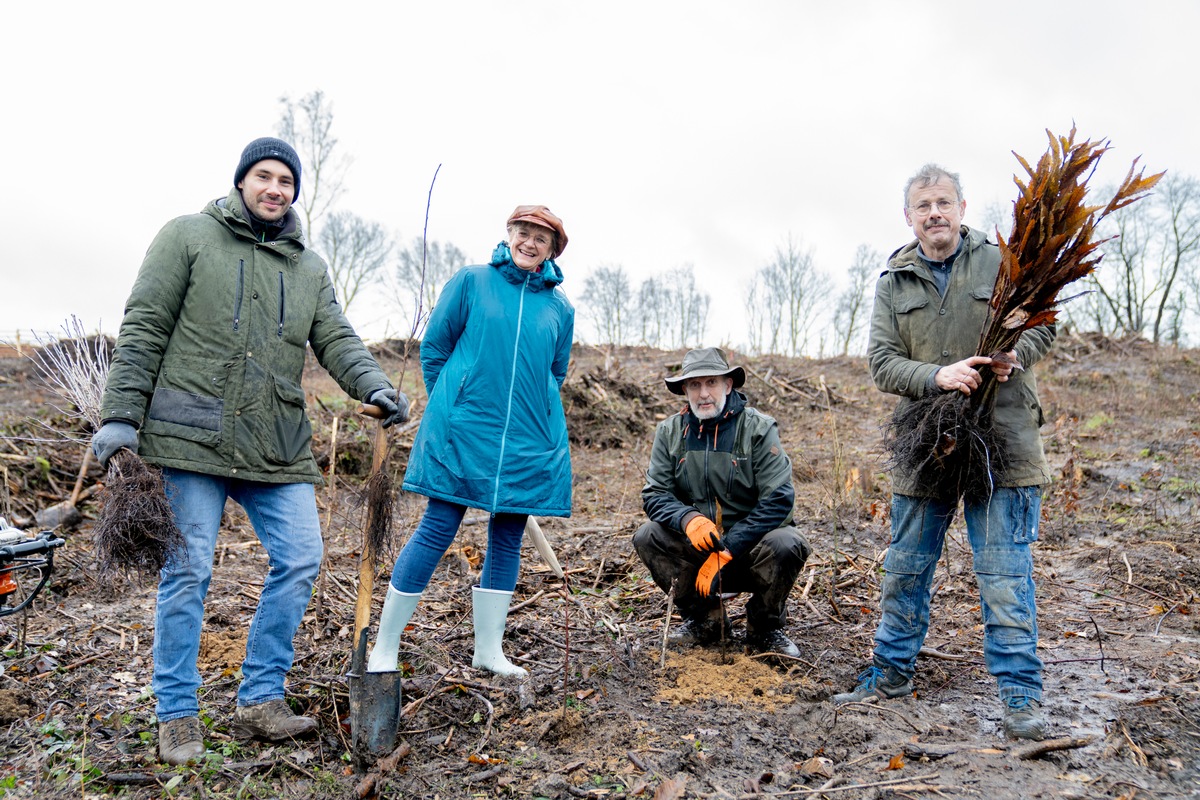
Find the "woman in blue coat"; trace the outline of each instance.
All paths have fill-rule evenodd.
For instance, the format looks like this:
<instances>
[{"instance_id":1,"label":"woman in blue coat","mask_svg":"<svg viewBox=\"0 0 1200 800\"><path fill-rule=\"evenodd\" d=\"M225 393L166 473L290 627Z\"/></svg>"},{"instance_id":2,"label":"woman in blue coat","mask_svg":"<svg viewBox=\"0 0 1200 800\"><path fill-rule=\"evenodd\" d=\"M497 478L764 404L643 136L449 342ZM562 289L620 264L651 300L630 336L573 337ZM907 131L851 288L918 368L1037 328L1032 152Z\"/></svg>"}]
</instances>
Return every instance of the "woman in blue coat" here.
<instances>
[{"instance_id":1,"label":"woman in blue coat","mask_svg":"<svg viewBox=\"0 0 1200 800\"><path fill-rule=\"evenodd\" d=\"M430 317L420 356L429 401L408 462L403 488L430 498L422 520L396 560L368 670L374 672L396 670L400 636L437 564L454 539L467 507L490 511L488 543L479 586L472 588L475 643L473 666L508 676L525 676L525 670L507 661L500 644L519 566L521 541L528 515L569 517L572 497L570 453L560 390L566 375L573 335L574 310L561 289L562 273L555 261L568 241L561 220L544 206L518 206L507 221L508 240L495 247L490 264L464 267L448 281Z\"/></svg>"}]
</instances>

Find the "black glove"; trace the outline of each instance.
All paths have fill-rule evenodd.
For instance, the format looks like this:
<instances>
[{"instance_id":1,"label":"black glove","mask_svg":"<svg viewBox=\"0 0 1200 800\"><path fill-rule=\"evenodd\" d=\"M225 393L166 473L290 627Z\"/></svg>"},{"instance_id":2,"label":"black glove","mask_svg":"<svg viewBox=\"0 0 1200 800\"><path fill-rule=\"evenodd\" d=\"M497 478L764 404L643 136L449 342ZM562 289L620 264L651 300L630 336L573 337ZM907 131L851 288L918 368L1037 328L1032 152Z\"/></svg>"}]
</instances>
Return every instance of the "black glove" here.
<instances>
[{"instance_id":1,"label":"black glove","mask_svg":"<svg viewBox=\"0 0 1200 800\"><path fill-rule=\"evenodd\" d=\"M384 411L383 427L387 428L393 425L402 423L408 420L409 401L405 394L396 390L384 388L375 391L367 398L367 403L378 407Z\"/></svg>"},{"instance_id":2,"label":"black glove","mask_svg":"<svg viewBox=\"0 0 1200 800\"><path fill-rule=\"evenodd\" d=\"M105 422L93 436L91 445L93 453L102 467L106 467L112 456L122 448L127 449L136 454L138 450L138 438L137 429L131 424L115 420Z\"/></svg>"}]
</instances>

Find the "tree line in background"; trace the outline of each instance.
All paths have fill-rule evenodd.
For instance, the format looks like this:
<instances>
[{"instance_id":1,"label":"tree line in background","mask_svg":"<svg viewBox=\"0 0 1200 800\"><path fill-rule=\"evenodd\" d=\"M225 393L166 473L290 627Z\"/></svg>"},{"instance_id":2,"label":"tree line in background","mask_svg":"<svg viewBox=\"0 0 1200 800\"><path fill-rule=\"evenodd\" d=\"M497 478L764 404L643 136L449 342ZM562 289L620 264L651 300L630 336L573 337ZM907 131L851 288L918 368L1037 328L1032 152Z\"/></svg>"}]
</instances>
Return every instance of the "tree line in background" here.
<instances>
[{"instance_id":1,"label":"tree line in background","mask_svg":"<svg viewBox=\"0 0 1200 800\"><path fill-rule=\"evenodd\" d=\"M1081 294L1064 305L1062 318L1071 328L1117 337L1137 335L1161 344L1188 345L1187 333L1200 321L1200 182L1192 176L1169 174L1147 199L1111 215L1105 222L1104 258L1098 270L1079 284ZM306 168L299 203L307 235L328 262L335 287L347 313L365 288L383 288L392 307L415 320L432 308L443 285L468 259L454 244L413 238L405 245L381 224L341 208L345 175L351 163L333 133L333 108L320 90L295 101L283 96L279 135L294 144ZM729 290L738 294L745 322L746 341L727 343L755 354L822 356L860 354L865 350L875 280L886 264L882 254L866 243L860 244L851 263L832 272L819 266L813 249L790 236L748 280L730 275ZM591 322L598 344L628 344L672 349L705 345L712 297L697 286L694 264L686 264L645 278L635 288L623 264L594 267L571 298L584 318ZM984 230L1007 234L1012 218L1004 205L993 203L984 208Z\"/></svg>"}]
</instances>

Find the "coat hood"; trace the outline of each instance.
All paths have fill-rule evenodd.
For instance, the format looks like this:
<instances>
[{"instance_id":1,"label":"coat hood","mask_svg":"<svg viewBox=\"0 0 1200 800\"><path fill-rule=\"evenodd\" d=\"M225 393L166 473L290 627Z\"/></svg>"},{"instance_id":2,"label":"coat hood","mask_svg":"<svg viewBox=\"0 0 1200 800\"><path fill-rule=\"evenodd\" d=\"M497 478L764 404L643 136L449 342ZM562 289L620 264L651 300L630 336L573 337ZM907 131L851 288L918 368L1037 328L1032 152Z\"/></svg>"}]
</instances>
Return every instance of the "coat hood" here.
<instances>
[{"instance_id":1,"label":"coat hood","mask_svg":"<svg viewBox=\"0 0 1200 800\"><path fill-rule=\"evenodd\" d=\"M523 283L530 274L527 270L522 269L513 262L508 242L501 241L494 250L489 265L498 268L508 281L512 283ZM536 279L529 281L529 288L534 291L552 290L563 282L563 273L556 263L551 259L546 259L539 268L536 274Z\"/></svg>"},{"instance_id":2,"label":"coat hood","mask_svg":"<svg viewBox=\"0 0 1200 800\"><path fill-rule=\"evenodd\" d=\"M910 271L918 270L932 277L929 268L918 254L919 241L914 238L911 242L892 253L888 260L885 272ZM974 251L988 244L987 237L984 232L962 225L960 229L960 234L963 240L960 253L966 253Z\"/></svg>"},{"instance_id":3,"label":"coat hood","mask_svg":"<svg viewBox=\"0 0 1200 800\"><path fill-rule=\"evenodd\" d=\"M242 201L241 192L236 187L224 198L219 198L208 203L203 212L215 218L237 235L254 240L258 239L250 222ZM303 232L299 217L294 208L288 208L281 231L276 241L289 241L304 249L305 245Z\"/></svg>"}]
</instances>

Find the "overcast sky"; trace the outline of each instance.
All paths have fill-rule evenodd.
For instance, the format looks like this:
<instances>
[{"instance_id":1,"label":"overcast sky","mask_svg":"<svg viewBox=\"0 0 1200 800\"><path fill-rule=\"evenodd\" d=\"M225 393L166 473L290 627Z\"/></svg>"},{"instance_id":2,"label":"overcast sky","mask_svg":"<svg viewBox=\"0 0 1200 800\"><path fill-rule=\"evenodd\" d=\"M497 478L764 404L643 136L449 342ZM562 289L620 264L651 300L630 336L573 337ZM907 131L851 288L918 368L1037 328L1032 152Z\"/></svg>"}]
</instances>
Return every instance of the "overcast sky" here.
<instances>
[{"instance_id":1,"label":"overcast sky","mask_svg":"<svg viewBox=\"0 0 1200 800\"><path fill-rule=\"evenodd\" d=\"M1012 203L1015 151L1033 160L1046 149L1045 129L1112 141L1100 178L1114 181L1140 153L1147 168L1200 175L1198 125L1200 2L1045 1L993 3L901 2L640 2L232 3L20 3L6 10L0 44L3 96L0 264L4 287L0 339L55 329L73 313L89 328L114 333L144 251L162 224L227 193L242 146L276 130L280 97L322 89L332 102L339 145L354 158L341 207L387 226L407 241L421 232L429 181L440 162L429 224L429 238L455 243L475 262L486 259L516 204L543 202L563 218L571 243L561 259L567 295L577 298L596 266L623 265L633 281L689 263L713 301L706 343L744 344L742 287L791 235L836 282L862 242L886 253L912 238L902 216L902 184L923 162L936 161L963 175L969 224L980 224L988 203ZM367 337L408 330L411 321L365 304L350 316Z\"/></svg>"}]
</instances>

